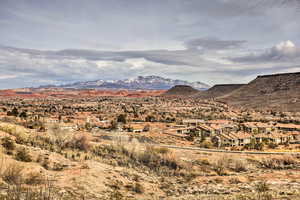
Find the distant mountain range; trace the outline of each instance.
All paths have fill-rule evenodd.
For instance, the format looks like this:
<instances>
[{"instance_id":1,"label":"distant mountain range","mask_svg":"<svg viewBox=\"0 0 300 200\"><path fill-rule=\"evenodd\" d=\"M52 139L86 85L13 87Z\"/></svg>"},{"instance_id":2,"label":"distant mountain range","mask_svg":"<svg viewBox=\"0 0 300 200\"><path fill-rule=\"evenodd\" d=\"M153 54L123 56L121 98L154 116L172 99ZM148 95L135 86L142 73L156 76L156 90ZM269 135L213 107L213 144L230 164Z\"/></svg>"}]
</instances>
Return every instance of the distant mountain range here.
<instances>
[{"instance_id":1,"label":"distant mountain range","mask_svg":"<svg viewBox=\"0 0 300 200\"><path fill-rule=\"evenodd\" d=\"M209 88L210 86L204 83L200 82L192 82L181 80L175 80L158 76L152 76L138 76L137 78L121 80L111 80L107 81L103 80L88 81L84 82L78 82L70 84L60 85L50 85L40 86L40 88L48 88L52 87L57 88L62 88L83 89L117 89L140 90L167 90L171 88L176 85L187 85L199 90L204 90Z\"/></svg>"}]
</instances>

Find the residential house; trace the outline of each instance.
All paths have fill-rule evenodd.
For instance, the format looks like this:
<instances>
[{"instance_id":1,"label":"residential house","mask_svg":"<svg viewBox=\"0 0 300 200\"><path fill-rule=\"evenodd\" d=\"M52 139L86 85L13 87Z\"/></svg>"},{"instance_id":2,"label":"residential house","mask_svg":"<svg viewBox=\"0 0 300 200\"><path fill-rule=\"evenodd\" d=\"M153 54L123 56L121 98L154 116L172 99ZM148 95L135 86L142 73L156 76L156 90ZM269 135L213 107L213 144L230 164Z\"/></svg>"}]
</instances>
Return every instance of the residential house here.
<instances>
[{"instance_id":1,"label":"residential house","mask_svg":"<svg viewBox=\"0 0 300 200\"><path fill-rule=\"evenodd\" d=\"M274 125L271 123L254 122L246 122L242 124L242 127L243 131L248 132L253 134L268 133L272 132L274 129Z\"/></svg>"},{"instance_id":2,"label":"residential house","mask_svg":"<svg viewBox=\"0 0 300 200\"><path fill-rule=\"evenodd\" d=\"M146 127L148 126L150 130L150 126L149 123L137 122L136 123L132 123L128 124L127 125L123 127L123 129L128 131L130 132L137 133L146 132ZM148 129L147 131L149 131Z\"/></svg>"},{"instance_id":3,"label":"residential house","mask_svg":"<svg viewBox=\"0 0 300 200\"><path fill-rule=\"evenodd\" d=\"M300 125L294 124L285 124L279 123L274 126L278 129L277 130L284 132L288 132L299 131L300 133Z\"/></svg>"},{"instance_id":4,"label":"residential house","mask_svg":"<svg viewBox=\"0 0 300 200\"><path fill-rule=\"evenodd\" d=\"M205 123L205 121L200 119L185 119L182 121L184 125L188 126L192 126L196 127L197 126Z\"/></svg>"},{"instance_id":5,"label":"residential house","mask_svg":"<svg viewBox=\"0 0 300 200\"><path fill-rule=\"evenodd\" d=\"M293 137L291 135L278 132L274 132L270 133L265 133L254 135L254 138L257 143L268 142L266 143L271 142L277 144L281 144L291 141Z\"/></svg>"},{"instance_id":6,"label":"residential house","mask_svg":"<svg viewBox=\"0 0 300 200\"><path fill-rule=\"evenodd\" d=\"M252 135L248 133L242 132L236 132L238 133L222 134L219 135L220 141L219 147L220 146L245 146L246 144L250 144L251 142Z\"/></svg>"},{"instance_id":7,"label":"residential house","mask_svg":"<svg viewBox=\"0 0 300 200\"><path fill-rule=\"evenodd\" d=\"M207 137L211 137L215 135L215 129L207 125L203 124L199 124L197 127L197 131L199 132L199 136L203 139Z\"/></svg>"}]
</instances>

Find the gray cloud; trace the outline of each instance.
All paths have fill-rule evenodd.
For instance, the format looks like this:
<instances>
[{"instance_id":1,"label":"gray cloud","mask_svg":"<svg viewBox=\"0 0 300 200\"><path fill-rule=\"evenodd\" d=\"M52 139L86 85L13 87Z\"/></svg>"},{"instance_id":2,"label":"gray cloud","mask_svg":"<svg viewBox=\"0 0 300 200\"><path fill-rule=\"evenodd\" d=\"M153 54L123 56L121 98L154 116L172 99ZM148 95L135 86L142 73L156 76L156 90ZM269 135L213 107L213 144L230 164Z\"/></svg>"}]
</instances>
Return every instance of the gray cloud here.
<instances>
[{"instance_id":1,"label":"gray cloud","mask_svg":"<svg viewBox=\"0 0 300 200\"><path fill-rule=\"evenodd\" d=\"M0 64L1 74L0 78L1 88L8 84L3 81L10 82L11 87L20 87L44 84L49 83L62 83L80 81L102 79L121 79L130 77L134 77L138 75L147 75L151 74L160 75L168 73L175 73L182 70L188 71L193 67L176 64L184 61L185 56L182 61L171 60L171 56L175 56L176 52L161 51L137 52L107 52L84 50L43 51L30 49L22 49L7 47L0 47Z\"/></svg>"},{"instance_id":2,"label":"gray cloud","mask_svg":"<svg viewBox=\"0 0 300 200\"><path fill-rule=\"evenodd\" d=\"M295 40L299 32L299 25L294 19L298 17L295 13L295 0L255 0L248 1L234 0L211 0L207 1L191 0L187 1L177 0L170 0L162 1L156 0L150 1L130 0L126 1L118 0L107 1L99 0L91 0L87 3L81 0L28 0L1 0L0 15L1 34L0 43L11 46L26 47L41 49L62 49L66 48L120 50L163 49L171 49L178 48L183 40L178 41L177 38L197 38L201 35L215 36L219 38L228 37L227 40L241 40L238 38L249 40L260 40L262 33L268 32L268 37L262 39L269 40L278 39L284 35L289 37L288 39Z\"/></svg>"},{"instance_id":3,"label":"gray cloud","mask_svg":"<svg viewBox=\"0 0 300 200\"><path fill-rule=\"evenodd\" d=\"M215 38L197 38L184 42L185 46L189 49L194 49L213 50L221 50L228 49L239 48L247 41L243 40L222 40Z\"/></svg>"},{"instance_id":4,"label":"gray cloud","mask_svg":"<svg viewBox=\"0 0 300 200\"><path fill-rule=\"evenodd\" d=\"M229 59L235 62L246 63L256 63L263 62L261 63L270 62L293 62L300 59L300 48L296 47L295 44L290 41L284 41L271 48L267 49L262 52L255 52L248 55L239 57L231 58Z\"/></svg>"},{"instance_id":5,"label":"gray cloud","mask_svg":"<svg viewBox=\"0 0 300 200\"><path fill-rule=\"evenodd\" d=\"M220 55L213 52L203 54L196 50L168 50L134 51L120 51L116 52L110 51L80 50L45 51L30 49L24 49L2 46L0 49L0 62L1 74L0 79L1 87L5 87L10 83L12 87L34 86L51 83L66 83L80 81L102 79L121 79L134 77L140 75L162 75L167 77L185 79L205 82L209 84L222 83L234 83L247 81L254 76L260 73L275 73L283 71L293 71L299 67L291 64L281 65L272 63L267 65L255 64L239 64L229 63L221 58L223 54ZM282 44L283 47L287 46Z\"/></svg>"},{"instance_id":6,"label":"gray cloud","mask_svg":"<svg viewBox=\"0 0 300 200\"><path fill-rule=\"evenodd\" d=\"M6 47L2 46L2 49L14 53L25 53L29 55L33 58L38 58L43 57L49 59L76 59L80 58L92 61L102 60L111 61L123 62L128 59L132 59L143 58L153 62L164 64L173 65L185 65L198 66L197 62L198 63L204 63L205 59L200 51L184 50L159 50L137 51L99 51L95 50L73 49L69 49L57 51L45 51L30 49L26 49L10 47Z\"/></svg>"},{"instance_id":7,"label":"gray cloud","mask_svg":"<svg viewBox=\"0 0 300 200\"><path fill-rule=\"evenodd\" d=\"M292 40L295 44L300 44L300 33L299 18L300 13L297 9L300 0L253 0L249 1L233 0L211 0L207 1L191 0L187 1L177 0L154 0L150 1L130 0L91 0L87 2L80 0L1 0L0 13L0 43L9 47L0 47L0 87L12 86L17 87L36 85L43 83L58 83L84 80L129 78L138 75L163 75L168 77L203 81L210 84L246 81L260 72L277 72L297 69L299 53L298 47L288 47L284 45L266 49L280 41Z\"/></svg>"}]
</instances>

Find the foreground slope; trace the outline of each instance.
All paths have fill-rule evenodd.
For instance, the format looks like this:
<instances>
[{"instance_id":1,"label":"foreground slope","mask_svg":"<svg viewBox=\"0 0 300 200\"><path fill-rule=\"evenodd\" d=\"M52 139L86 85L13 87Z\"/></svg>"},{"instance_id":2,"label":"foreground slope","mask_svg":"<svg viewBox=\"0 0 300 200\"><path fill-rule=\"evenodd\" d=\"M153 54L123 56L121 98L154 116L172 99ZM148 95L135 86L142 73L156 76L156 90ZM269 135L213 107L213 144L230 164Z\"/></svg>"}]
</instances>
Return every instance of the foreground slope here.
<instances>
[{"instance_id":1,"label":"foreground slope","mask_svg":"<svg viewBox=\"0 0 300 200\"><path fill-rule=\"evenodd\" d=\"M121 140L115 133L101 131L94 133L65 132L59 125L52 131L48 130L42 134L13 124L0 122L0 133L7 136L1 138L2 148L0 155L1 161L0 165L1 169L0 180L2 187L0 191L0 199L19 199L30 200L35 199L42 200L80 200L84 199L93 200L137 199L150 200L154 199L195 200L201 199L230 200L245 199L249 200L266 199L299 199L300 181L299 167L300 162L299 157L288 155L277 156L263 155L255 157L244 154L234 155L200 152L194 150L178 149L170 149L151 145L142 142L142 137L130 134L133 140L129 140L129 134ZM61 141L62 133L69 135L61 144L54 141ZM155 132L150 132L143 136L148 137ZM25 198L12 198L16 196Z\"/></svg>"},{"instance_id":2,"label":"foreground slope","mask_svg":"<svg viewBox=\"0 0 300 200\"><path fill-rule=\"evenodd\" d=\"M222 84L218 85L215 85L211 88L205 91L198 92L194 97L195 97L203 99L211 99L226 95L239 88L244 85L242 84Z\"/></svg>"},{"instance_id":3,"label":"foreground slope","mask_svg":"<svg viewBox=\"0 0 300 200\"><path fill-rule=\"evenodd\" d=\"M245 108L269 109L281 111L300 111L300 72L295 73L290 73L267 75L259 76L248 84L243 86L231 93L222 97L218 98L218 100L228 103L229 105L247 107Z\"/></svg>"}]
</instances>

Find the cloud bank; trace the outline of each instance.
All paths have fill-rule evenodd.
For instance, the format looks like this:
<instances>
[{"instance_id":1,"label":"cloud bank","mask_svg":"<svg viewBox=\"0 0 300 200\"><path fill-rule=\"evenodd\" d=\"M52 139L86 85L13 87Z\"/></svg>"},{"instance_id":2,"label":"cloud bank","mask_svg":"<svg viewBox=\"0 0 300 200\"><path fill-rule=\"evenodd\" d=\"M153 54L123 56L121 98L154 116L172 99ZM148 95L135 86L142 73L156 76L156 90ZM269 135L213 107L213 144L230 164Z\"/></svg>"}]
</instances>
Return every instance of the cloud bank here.
<instances>
[{"instance_id":1,"label":"cloud bank","mask_svg":"<svg viewBox=\"0 0 300 200\"><path fill-rule=\"evenodd\" d=\"M207 1L191 0L187 1L177 0L154 0L150 1L130 0L114 0L110 1L98 0L83 1L79 0L1 0L0 13L0 46L0 84L0 88L20 87L101 79L118 79L129 78L141 75L159 75L171 78L205 82L211 85L221 83L245 83L259 74L295 71L299 68L299 62L300 26L299 22L300 12L298 8L300 4L298 0L253 0L249 1L233 0L211 0Z\"/></svg>"},{"instance_id":2,"label":"cloud bank","mask_svg":"<svg viewBox=\"0 0 300 200\"><path fill-rule=\"evenodd\" d=\"M248 55L234 58L230 59L235 62L246 63L255 63L276 62L295 62L300 60L300 48L295 45L294 43L289 40L281 42L280 43L272 47L267 49L262 52L255 52Z\"/></svg>"},{"instance_id":3,"label":"cloud bank","mask_svg":"<svg viewBox=\"0 0 300 200\"><path fill-rule=\"evenodd\" d=\"M232 82L232 80L239 82L252 78L258 74L283 72L296 70L298 66L299 50L291 41L282 42L262 52L254 52L249 55L233 57L225 57L235 52L246 42L242 41L228 41L217 39L198 39L185 42L187 45L186 49L178 50L160 50L138 51L105 51L70 49L56 51L50 50L42 50L26 49L0 46L0 67L2 72L0 78L0 83L5 85L5 81L11 82L15 83L15 87L20 87L20 83L24 86L35 86L45 84L59 84L79 81L103 79L119 79L132 78L139 75L160 75L175 78L193 77L188 80L200 80L210 84L215 82L210 80L218 79L224 82ZM191 48L191 44L195 46L202 46L201 50L193 48Z\"/></svg>"}]
</instances>

